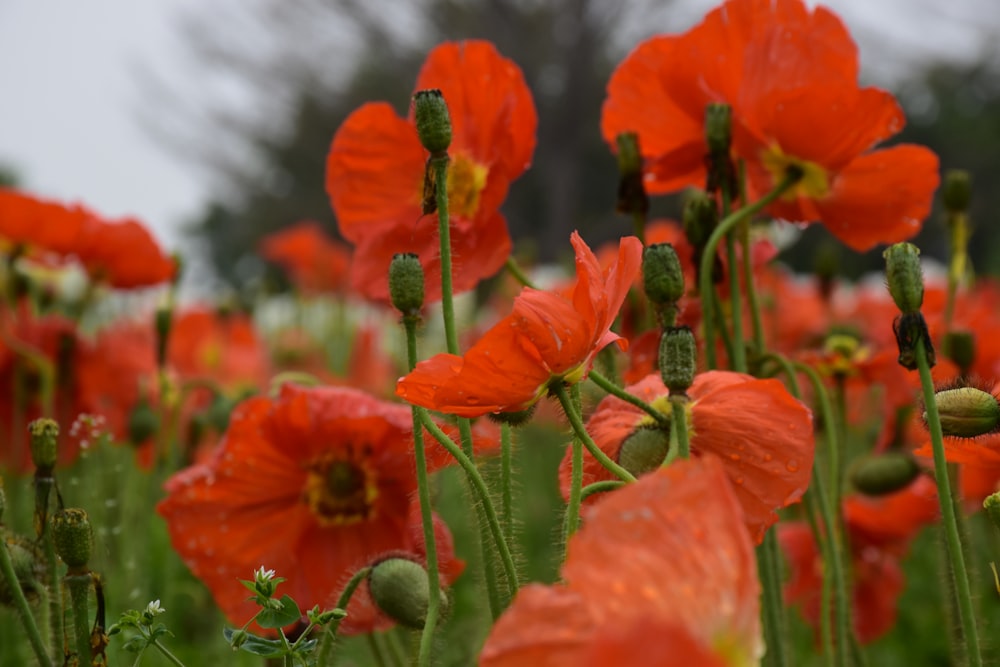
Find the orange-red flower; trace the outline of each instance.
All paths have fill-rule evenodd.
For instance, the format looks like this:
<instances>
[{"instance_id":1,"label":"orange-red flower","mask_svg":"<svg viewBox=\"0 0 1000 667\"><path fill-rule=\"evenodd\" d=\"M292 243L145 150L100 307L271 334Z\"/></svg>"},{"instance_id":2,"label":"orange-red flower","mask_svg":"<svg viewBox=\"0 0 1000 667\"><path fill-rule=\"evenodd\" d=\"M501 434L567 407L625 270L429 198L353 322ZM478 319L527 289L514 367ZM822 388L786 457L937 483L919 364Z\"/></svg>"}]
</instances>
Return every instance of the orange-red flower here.
<instances>
[{"instance_id":1,"label":"orange-red flower","mask_svg":"<svg viewBox=\"0 0 1000 667\"><path fill-rule=\"evenodd\" d=\"M543 665L551 667L622 664L644 667L667 665L754 665L763 652L759 615L759 584L752 545L743 524L740 508L721 465L710 457L703 459L674 463L606 496L585 510L584 527L570 539L562 572L564 583L551 586L530 584L519 591L513 603L495 625L481 653L480 667ZM626 646L628 660L615 650ZM601 662L600 656L610 654L616 659Z\"/></svg>"},{"instance_id":2,"label":"orange-red flower","mask_svg":"<svg viewBox=\"0 0 1000 667\"><path fill-rule=\"evenodd\" d=\"M840 20L825 8L808 9L800 0L765 2L757 0L729 0L684 35L656 37L643 43L619 66L609 83L602 123L605 139L612 143L619 132L637 131L646 164L647 189L657 194L706 183L705 110L709 103L728 103L733 109L733 156L746 161L751 190L759 195L774 189L791 165L802 170L804 177L768 210L775 216L798 222L822 221L833 234L857 251L908 238L918 231L938 183L938 158L926 148L906 145L872 152L872 147L901 130L905 120L892 95L873 88L858 88L858 50Z\"/></svg>"},{"instance_id":3,"label":"orange-red flower","mask_svg":"<svg viewBox=\"0 0 1000 667\"><path fill-rule=\"evenodd\" d=\"M491 413L526 410L545 394L552 380L574 383L586 377L599 350L622 338L609 330L640 267L642 245L635 237L621 239L617 261L603 272L594 254L575 231L570 238L576 253L577 280L567 295L525 288L515 300L512 313L492 328L463 356L441 354L419 363L413 372L399 380L396 395L414 404L443 412L470 417Z\"/></svg>"},{"instance_id":4,"label":"orange-red flower","mask_svg":"<svg viewBox=\"0 0 1000 667\"><path fill-rule=\"evenodd\" d=\"M283 267L291 280L298 289L308 294L340 292L345 286L350 263L350 250L342 244L329 239L316 222L303 221L267 236L260 242L260 253L266 259Z\"/></svg>"},{"instance_id":5,"label":"orange-red flower","mask_svg":"<svg viewBox=\"0 0 1000 667\"><path fill-rule=\"evenodd\" d=\"M537 118L531 95L519 67L499 54L491 43L472 40L441 45L430 52L416 83L416 90L440 88L450 111L453 133L448 181L454 285L455 292L467 291L503 266L512 246L504 218L498 211L510 185L529 165L535 144ZM423 183L427 154L418 140L412 112L405 121L386 103L368 103L350 115L336 133L327 160L327 189L342 235L356 246L351 274L353 288L373 299L388 300L388 268L394 253L409 252L418 254L425 271L427 301L440 300L441 271L437 221L423 216Z\"/></svg>"},{"instance_id":6,"label":"orange-red flower","mask_svg":"<svg viewBox=\"0 0 1000 667\"><path fill-rule=\"evenodd\" d=\"M277 398L249 398L234 411L223 444L211 462L185 470L167 482L168 497L157 507L167 522L173 545L196 576L203 580L231 622L242 624L255 613L239 581L263 565L289 579L282 587L305 610L315 605L332 606L343 584L357 570L382 555L403 550L422 560L423 544L419 537L419 513L414 509L416 484L412 452L412 415L404 405L386 403L355 390L343 388L304 389L285 384ZM343 629L349 632L368 631L389 622L377 616L361 596L350 603ZM463 567L454 557L445 527L440 526L439 560L444 582L453 582Z\"/></svg>"},{"instance_id":7,"label":"orange-red flower","mask_svg":"<svg viewBox=\"0 0 1000 667\"><path fill-rule=\"evenodd\" d=\"M922 527L935 521L939 512L935 484L927 477L921 476L907 488L885 497L873 498L857 495L846 498L844 502L844 522L849 542L853 577L852 614L856 635L862 643L874 641L890 630L895 623L898 599L904 588L904 578L899 562L906 552L912 539ZM803 615L812 626L818 629L821 609L822 562L810 528L805 522L789 522L778 525L778 537L792 574L785 588L785 597L788 602L801 604Z\"/></svg>"},{"instance_id":8,"label":"orange-red flower","mask_svg":"<svg viewBox=\"0 0 1000 667\"><path fill-rule=\"evenodd\" d=\"M809 485L814 454L814 437L811 411L789 394L780 381L756 379L747 375L725 371L711 371L697 375L688 393L691 399L687 408L691 454L695 457L711 454L719 457L745 514L750 535L759 543L768 527L778 520L776 510L798 501ZM609 396L602 400L588 422L587 429L600 449L613 459L618 460L624 442L641 429L662 430L664 445L669 437L668 429L658 425L646 412L614 396ZM657 373L625 389L670 415L669 392ZM615 478L595 458L584 453L583 484ZM559 472L564 495L568 495L571 469L568 452Z\"/></svg>"}]
</instances>

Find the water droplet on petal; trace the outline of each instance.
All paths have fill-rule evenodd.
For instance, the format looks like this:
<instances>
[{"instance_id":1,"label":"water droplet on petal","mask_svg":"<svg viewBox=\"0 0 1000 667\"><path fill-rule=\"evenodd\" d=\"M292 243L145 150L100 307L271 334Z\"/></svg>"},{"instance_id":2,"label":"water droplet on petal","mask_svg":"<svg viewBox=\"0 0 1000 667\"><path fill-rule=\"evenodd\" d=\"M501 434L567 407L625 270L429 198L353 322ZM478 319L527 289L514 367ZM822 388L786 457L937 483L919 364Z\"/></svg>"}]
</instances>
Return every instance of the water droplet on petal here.
<instances>
[{"instance_id":1,"label":"water droplet on petal","mask_svg":"<svg viewBox=\"0 0 1000 667\"><path fill-rule=\"evenodd\" d=\"M786 462L786 468L789 472L793 473L799 471L799 464L797 460L793 459Z\"/></svg>"}]
</instances>

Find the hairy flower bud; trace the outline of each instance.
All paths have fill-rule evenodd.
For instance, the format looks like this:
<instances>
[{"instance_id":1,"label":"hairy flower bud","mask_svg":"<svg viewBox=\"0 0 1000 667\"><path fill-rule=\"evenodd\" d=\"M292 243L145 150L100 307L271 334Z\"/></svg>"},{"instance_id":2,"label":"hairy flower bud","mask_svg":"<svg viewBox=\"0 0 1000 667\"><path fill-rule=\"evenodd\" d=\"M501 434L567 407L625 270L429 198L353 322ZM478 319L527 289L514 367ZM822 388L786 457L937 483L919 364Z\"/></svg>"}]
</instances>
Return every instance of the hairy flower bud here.
<instances>
[{"instance_id":1,"label":"hairy flower bud","mask_svg":"<svg viewBox=\"0 0 1000 667\"><path fill-rule=\"evenodd\" d=\"M683 225L686 237L694 248L703 248L707 243L718 222L718 209L713 198L704 192L698 191L687 197L682 214Z\"/></svg>"},{"instance_id":2,"label":"hairy flower bud","mask_svg":"<svg viewBox=\"0 0 1000 667\"><path fill-rule=\"evenodd\" d=\"M449 148L452 138L452 128L448 108L440 89L428 89L415 92L413 97L414 113L418 136L424 148L434 156L445 154Z\"/></svg>"},{"instance_id":3,"label":"hairy flower bud","mask_svg":"<svg viewBox=\"0 0 1000 667\"><path fill-rule=\"evenodd\" d=\"M731 142L732 108L728 104L712 103L706 107L706 138L710 155L728 156Z\"/></svg>"},{"instance_id":4,"label":"hairy flower bud","mask_svg":"<svg viewBox=\"0 0 1000 667\"><path fill-rule=\"evenodd\" d=\"M684 293L684 279L680 261L673 246L668 243L662 243L646 246L643 251L642 260L642 270L645 292L651 303L661 306L675 306Z\"/></svg>"},{"instance_id":5,"label":"hairy flower bud","mask_svg":"<svg viewBox=\"0 0 1000 667\"><path fill-rule=\"evenodd\" d=\"M400 624L413 629L423 629L428 609L428 575L426 569L420 564L407 558L393 557L384 560L373 566L368 577L368 585L372 600L380 611ZM447 597L443 591L439 591L442 609L447 605Z\"/></svg>"},{"instance_id":6,"label":"hairy flower bud","mask_svg":"<svg viewBox=\"0 0 1000 667\"><path fill-rule=\"evenodd\" d=\"M130 442L136 445L142 444L154 436L160 428L160 417L157 412L145 398L140 398L129 414L127 424L127 433Z\"/></svg>"},{"instance_id":7,"label":"hairy flower bud","mask_svg":"<svg viewBox=\"0 0 1000 667\"><path fill-rule=\"evenodd\" d=\"M659 354L659 365L663 382L672 395L684 394L693 382L696 370L697 349L693 333L689 327L682 326L670 328L664 331L661 338Z\"/></svg>"},{"instance_id":8,"label":"hairy flower bud","mask_svg":"<svg viewBox=\"0 0 1000 667\"><path fill-rule=\"evenodd\" d=\"M419 314L424 302L424 272L417 255L412 253L398 253L393 256L389 271L389 288L392 304L405 316L414 316Z\"/></svg>"},{"instance_id":9,"label":"hairy flower bud","mask_svg":"<svg viewBox=\"0 0 1000 667\"><path fill-rule=\"evenodd\" d=\"M662 465L669 451L670 433L657 425L649 427L641 427L636 430L623 441L618 454L618 464L636 477L654 470Z\"/></svg>"},{"instance_id":10,"label":"hairy flower bud","mask_svg":"<svg viewBox=\"0 0 1000 667\"><path fill-rule=\"evenodd\" d=\"M975 359L975 338L972 331L948 331L944 336L942 343L942 350L945 356L954 363L964 375L970 370Z\"/></svg>"},{"instance_id":11,"label":"hairy flower bud","mask_svg":"<svg viewBox=\"0 0 1000 667\"><path fill-rule=\"evenodd\" d=\"M886 261L886 275L888 286L891 296L902 313L914 313L920 310L923 300L924 292L922 272L919 259L920 250L910 243L897 243L886 249L883 254Z\"/></svg>"},{"instance_id":12,"label":"hairy flower bud","mask_svg":"<svg viewBox=\"0 0 1000 667\"><path fill-rule=\"evenodd\" d=\"M983 506L986 511L989 518L994 525L1000 530L1000 492L997 492L984 499Z\"/></svg>"},{"instance_id":13,"label":"hairy flower bud","mask_svg":"<svg viewBox=\"0 0 1000 667\"><path fill-rule=\"evenodd\" d=\"M961 213L967 211L971 198L971 178L969 172L962 170L949 170L945 175L942 190L942 198L945 209L950 213Z\"/></svg>"},{"instance_id":14,"label":"hairy flower bud","mask_svg":"<svg viewBox=\"0 0 1000 667\"><path fill-rule=\"evenodd\" d=\"M904 452L889 452L882 454L865 457L856 463L852 470L850 477L853 486L863 494L874 496L890 494L905 488L920 474L921 469L912 455Z\"/></svg>"},{"instance_id":15,"label":"hairy flower bud","mask_svg":"<svg viewBox=\"0 0 1000 667\"><path fill-rule=\"evenodd\" d=\"M91 556L93 536L90 521L85 510L77 508L66 508L55 513L52 518L53 539L56 552L63 561L68 566L70 575L86 572L88 563Z\"/></svg>"},{"instance_id":16,"label":"hairy flower bud","mask_svg":"<svg viewBox=\"0 0 1000 667\"><path fill-rule=\"evenodd\" d=\"M37 470L44 476L50 475L57 462L59 427L58 422L47 418L40 418L29 423L30 445L32 460Z\"/></svg>"},{"instance_id":17,"label":"hairy flower bud","mask_svg":"<svg viewBox=\"0 0 1000 667\"><path fill-rule=\"evenodd\" d=\"M996 397L989 393L974 387L961 387L959 388L940 391L935 394L935 401L939 414L943 436L949 437L971 438L981 435L996 432L1000 426L1000 407ZM926 421L926 411L924 417Z\"/></svg>"},{"instance_id":18,"label":"hairy flower bud","mask_svg":"<svg viewBox=\"0 0 1000 667\"><path fill-rule=\"evenodd\" d=\"M0 538L4 543L0 548L6 548L15 577L25 596L30 601L36 600L45 588L40 582L44 580L44 559L37 545L32 541L9 532L0 525ZM0 606L14 605L14 591L4 577L0 577Z\"/></svg>"},{"instance_id":19,"label":"hairy flower bud","mask_svg":"<svg viewBox=\"0 0 1000 667\"><path fill-rule=\"evenodd\" d=\"M623 213L645 215L649 208L649 200L646 192L642 174L642 158L637 134L633 132L623 132L616 137L619 177L617 210Z\"/></svg>"}]
</instances>

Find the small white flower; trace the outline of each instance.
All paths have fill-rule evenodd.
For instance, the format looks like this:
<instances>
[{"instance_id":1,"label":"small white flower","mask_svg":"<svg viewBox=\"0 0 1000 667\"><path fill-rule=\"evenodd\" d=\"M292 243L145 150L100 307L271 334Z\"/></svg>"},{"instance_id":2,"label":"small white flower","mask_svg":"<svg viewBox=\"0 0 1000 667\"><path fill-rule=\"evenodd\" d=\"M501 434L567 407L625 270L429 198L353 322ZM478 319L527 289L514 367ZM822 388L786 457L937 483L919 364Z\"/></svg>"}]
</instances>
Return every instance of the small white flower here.
<instances>
[{"instance_id":1,"label":"small white flower","mask_svg":"<svg viewBox=\"0 0 1000 667\"><path fill-rule=\"evenodd\" d=\"M254 574L256 583L263 584L269 583L274 578L276 574L275 570L271 569L267 569L262 565Z\"/></svg>"},{"instance_id":2,"label":"small white flower","mask_svg":"<svg viewBox=\"0 0 1000 667\"><path fill-rule=\"evenodd\" d=\"M160 600L158 599L148 603L145 612L148 616L154 617L165 612L166 610L160 606Z\"/></svg>"}]
</instances>

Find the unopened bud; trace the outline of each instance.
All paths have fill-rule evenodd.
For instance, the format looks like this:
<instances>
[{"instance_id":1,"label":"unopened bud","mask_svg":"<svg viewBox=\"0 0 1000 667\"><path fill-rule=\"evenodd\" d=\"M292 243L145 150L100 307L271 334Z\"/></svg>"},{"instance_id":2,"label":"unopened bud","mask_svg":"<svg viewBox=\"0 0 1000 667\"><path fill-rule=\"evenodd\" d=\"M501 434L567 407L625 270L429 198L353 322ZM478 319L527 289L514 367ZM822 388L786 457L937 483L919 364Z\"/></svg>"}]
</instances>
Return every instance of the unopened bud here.
<instances>
[{"instance_id":1,"label":"unopened bud","mask_svg":"<svg viewBox=\"0 0 1000 667\"><path fill-rule=\"evenodd\" d=\"M664 384L670 391L672 395L684 395L693 382L696 371L697 348L694 336L690 328L683 326L670 328L664 331L661 338L659 354L659 366Z\"/></svg>"},{"instance_id":2,"label":"unopened bud","mask_svg":"<svg viewBox=\"0 0 1000 667\"><path fill-rule=\"evenodd\" d=\"M389 271L389 290L392 303L404 316L414 316L419 314L424 302L424 272L417 255L410 253L398 253L393 256Z\"/></svg>"},{"instance_id":3,"label":"unopened bud","mask_svg":"<svg viewBox=\"0 0 1000 667\"><path fill-rule=\"evenodd\" d=\"M161 307L156 310L155 317L156 349L156 358L158 367L163 368L166 364L169 339L173 317L173 309L169 307Z\"/></svg>"},{"instance_id":4,"label":"unopened bud","mask_svg":"<svg viewBox=\"0 0 1000 667\"><path fill-rule=\"evenodd\" d=\"M0 548L6 547L15 577L25 596L30 601L36 600L44 588L40 582L44 580L44 563L42 555L37 547L32 541L8 532L0 525L0 538L4 543ZM14 590L5 577L0 577L0 606L14 605L15 600Z\"/></svg>"},{"instance_id":5,"label":"unopened bud","mask_svg":"<svg viewBox=\"0 0 1000 667\"><path fill-rule=\"evenodd\" d=\"M438 155L446 153L452 140L452 129L448 107L440 90L436 89L416 91L413 97L415 122L418 136L424 148L433 155Z\"/></svg>"},{"instance_id":6,"label":"unopened bud","mask_svg":"<svg viewBox=\"0 0 1000 667\"><path fill-rule=\"evenodd\" d=\"M505 411L494 413L487 413L487 418L497 424L506 424L512 427L518 427L527 423L534 415L539 403L535 403L523 410L515 411Z\"/></svg>"},{"instance_id":7,"label":"unopened bud","mask_svg":"<svg viewBox=\"0 0 1000 667\"><path fill-rule=\"evenodd\" d=\"M616 142L618 152L617 156L619 171L621 175L625 175L640 174L642 169L642 161L637 132L624 132L617 135Z\"/></svg>"},{"instance_id":8,"label":"unopened bud","mask_svg":"<svg viewBox=\"0 0 1000 667\"><path fill-rule=\"evenodd\" d=\"M1000 424L1000 407L996 398L992 394L973 387L962 387L954 389L940 391L935 394L935 402L939 415L943 435L947 437L972 438L997 431ZM926 420L926 411L923 418Z\"/></svg>"},{"instance_id":9,"label":"unopened bud","mask_svg":"<svg viewBox=\"0 0 1000 667\"><path fill-rule=\"evenodd\" d=\"M380 611L400 624L413 629L423 629L428 609L428 573L422 565L408 558L394 557L382 561L372 567L368 577L368 585L372 600ZM447 605L447 596L440 590L442 608Z\"/></svg>"},{"instance_id":10,"label":"unopened bud","mask_svg":"<svg viewBox=\"0 0 1000 667\"><path fill-rule=\"evenodd\" d=\"M728 157L731 141L732 109L728 104L712 103L706 107L706 139L710 155Z\"/></svg>"},{"instance_id":11,"label":"unopened bud","mask_svg":"<svg viewBox=\"0 0 1000 667\"><path fill-rule=\"evenodd\" d=\"M133 408L129 415L127 425L127 435L132 445L140 445L154 436L160 428L160 418L157 412L145 398L140 398L138 402Z\"/></svg>"},{"instance_id":12,"label":"unopened bud","mask_svg":"<svg viewBox=\"0 0 1000 667\"><path fill-rule=\"evenodd\" d=\"M975 359L975 341L974 334L969 331L950 331L945 334L942 343L942 350L946 358L950 360L959 368L963 375L968 373Z\"/></svg>"},{"instance_id":13,"label":"unopened bud","mask_svg":"<svg viewBox=\"0 0 1000 667\"><path fill-rule=\"evenodd\" d=\"M883 454L866 457L862 459L854 466L850 476L851 481L854 487L863 494L874 496L890 494L905 488L921 473L921 468L910 454L903 452L888 452Z\"/></svg>"},{"instance_id":14,"label":"unopened bud","mask_svg":"<svg viewBox=\"0 0 1000 667\"><path fill-rule=\"evenodd\" d=\"M718 209L714 199L703 191L696 191L686 198L682 218L685 235L694 248L703 248L707 243L718 222Z\"/></svg>"},{"instance_id":15,"label":"unopened bud","mask_svg":"<svg viewBox=\"0 0 1000 667\"><path fill-rule=\"evenodd\" d=\"M923 300L924 292L922 272L919 258L920 250L911 243L897 243L887 248L882 255L886 261L886 275L888 286L891 296L902 313L914 313L920 310Z\"/></svg>"},{"instance_id":16,"label":"unopened bud","mask_svg":"<svg viewBox=\"0 0 1000 667\"><path fill-rule=\"evenodd\" d=\"M616 138L619 173L618 195L616 208L619 212L633 214L645 215L649 209L649 199L645 189L642 172L642 158L637 134L633 132L620 133Z\"/></svg>"},{"instance_id":17,"label":"unopened bud","mask_svg":"<svg viewBox=\"0 0 1000 667\"><path fill-rule=\"evenodd\" d=\"M86 510L76 508L61 509L53 515L52 520L53 539L56 552L68 567L71 574L85 572L91 555L93 538L91 526Z\"/></svg>"},{"instance_id":18,"label":"unopened bud","mask_svg":"<svg viewBox=\"0 0 1000 667\"><path fill-rule=\"evenodd\" d=\"M945 175L942 191L942 198L945 209L950 213L961 213L967 211L971 200L971 178L969 172L962 170L949 170Z\"/></svg>"},{"instance_id":19,"label":"unopened bud","mask_svg":"<svg viewBox=\"0 0 1000 667\"><path fill-rule=\"evenodd\" d=\"M50 475L57 462L59 426L56 421L46 418L40 418L29 423L30 445L32 460L37 470L45 475Z\"/></svg>"},{"instance_id":20,"label":"unopened bud","mask_svg":"<svg viewBox=\"0 0 1000 667\"><path fill-rule=\"evenodd\" d=\"M618 464L636 477L661 467L669 451L670 438L668 431L658 426L641 427L636 430L623 441L618 454Z\"/></svg>"},{"instance_id":21,"label":"unopened bud","mask_svg":"<svg viewBox=\"0 0 1000 667\"><path fill-rule=\"evenodd\" d=\"M984 499L983 506L991 522L1000 530L1000 492L997 492Z\"/></svg>"},{"instance_id":22,"label":"unopened bud","mask_svg":"<svg viewBox=\"0 0 1000 667\"><path fill-rule=\"evenodd\" d=\"M680 261L673 246L667 242L648 246L644 248L642 258L642 272L645 292L651 303L661 305L674 306L684 294L684 279Z\"/></svg>"}]
</instances>

